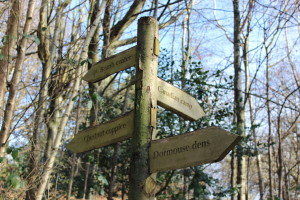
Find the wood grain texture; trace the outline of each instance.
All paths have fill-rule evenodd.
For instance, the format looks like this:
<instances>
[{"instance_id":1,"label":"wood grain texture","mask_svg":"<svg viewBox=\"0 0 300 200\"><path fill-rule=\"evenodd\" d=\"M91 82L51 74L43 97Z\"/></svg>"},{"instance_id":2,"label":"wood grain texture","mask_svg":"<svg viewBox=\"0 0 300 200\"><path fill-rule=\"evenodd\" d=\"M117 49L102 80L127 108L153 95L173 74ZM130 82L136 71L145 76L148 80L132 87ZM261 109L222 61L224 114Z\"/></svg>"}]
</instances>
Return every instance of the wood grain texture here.
<instances>
[{"instance_id":1,"label":"wood grain texture","mask_svg":"<svg viewBox=\"0 0 300 200\"><path fill-rule=\"evenodd\" d=\"M136 63L136 47L132 47L132 48L126 50L120 53L100 61L94 65L92 67L85 75L82 79L88 82L96 82L101 80L117 72L127 69L127 68L135 65Z\"/></svg>"},{"instance_id":2,"label":"wood grain texture","mask_svg":"<svg viewBox=\"0 0 300 200\"><path fill-rule=\"evenodd\" d=\"M200 106L196 99L190 95L176 87L158 78L157 83L158 90L157 94L157 98L158 104L164 108L172 111L186 119L193 120L197 120L202 117L206 115L205 114L203 110Z\"/></svg>"},{"instance_id":3,"label":"wood grain texture","mask_svg":"<svg viewBox=\"0 0 300 200\"><path fill-rule=\"evenodd\" d=\"M156 172L195 166L208 163L216 162L222 160L234 147L241 139L241 137L235 134L232 134L218 127L210 127L202 129L196 131L151 142L150 152L150 170L152 173Z\"/></svg>"},{"instance_id":4,"label":"wood grain texture","mask_svg":"<svg viewBox=\"0 0 300 200\"><path fill-rule=\"evenodd\" d=\"M122 141L131 137L132 137L133 131L134 121L133 123L134 117L134 112L132 111L123 116L105 123L101 124L98 126L92 127L79 132L67 146L68 149L75 153L79 153L99 148L108 145L118 142Z\"/></svg>"}]
</instances>

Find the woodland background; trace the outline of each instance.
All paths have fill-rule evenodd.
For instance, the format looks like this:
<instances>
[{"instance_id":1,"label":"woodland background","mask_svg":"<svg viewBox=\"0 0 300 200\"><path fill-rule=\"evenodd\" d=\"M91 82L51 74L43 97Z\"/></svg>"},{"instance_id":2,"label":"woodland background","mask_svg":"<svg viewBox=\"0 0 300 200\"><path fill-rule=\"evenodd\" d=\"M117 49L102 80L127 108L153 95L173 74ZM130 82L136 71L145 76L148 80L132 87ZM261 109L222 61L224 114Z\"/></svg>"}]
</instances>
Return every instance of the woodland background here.
<instances>
[{"instance_id":1,"label":"woodland background","mask_svg":"<svg viewBox=\"0 0 300 200\"><path fill-rule=\"evenodd\" d=\"M101 194L111 200L114 196L124 200L128 191L128 181L130 153L130 140L88 152L74 155L65 146L79 130L113 119L133 109L134 101L134 66L95 84L89 84L80 80L93 63L135 45L138 19L143 16L156 16L160 25L161 53L159 59L159 77L183 89L196 98L204 109L206 116L195 122L186 121L163 108L158 111L158 138L181 134L212 125L216 125L244 137L243 141L222 162L158 173L156 199L300 199L300 126L299 122L300 110L299 48L300 16L298 0L234 0L230 1L190 0L122 0L118 1L106 0L0 0L0 7L0 128L0 199L52 199L69 198L93 199Z\"/></svg>"}]
</instances>

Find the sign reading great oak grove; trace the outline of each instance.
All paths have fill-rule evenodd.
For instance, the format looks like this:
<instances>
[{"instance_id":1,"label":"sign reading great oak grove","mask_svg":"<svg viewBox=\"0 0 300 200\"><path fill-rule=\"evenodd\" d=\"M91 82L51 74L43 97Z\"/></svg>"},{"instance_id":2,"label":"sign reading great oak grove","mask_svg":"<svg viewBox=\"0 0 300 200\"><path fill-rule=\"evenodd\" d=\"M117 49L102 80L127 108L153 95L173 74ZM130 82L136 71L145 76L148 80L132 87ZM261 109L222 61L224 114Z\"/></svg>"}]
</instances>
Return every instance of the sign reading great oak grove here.
<instances>
[{"instance_id":1,"label":"sign reading great oak grove","mask_svg":"<svg viewBox=\"0 0 300 200\"><path fill-rule=\"evenodd\" d=\"M122 70L124 70L129 67L134 66L136 62L136 46L135 46L120 53L105 59L92 66L92 67L85 75L82 79L88 82L96 82L101 80L109 76L110 75Z\"/></svg>"},{"instance_id":2,"label":"sign reading great oak grove","mask_svg":"<svg viewBox=\"0 0 300 200\"><path fill-rule=\"evenodd\" d=\"M92 127L79 132L67 146L68 149L75 153L78 153L87 151L102 147L111 144L122 141L128 138L132 137L133 133L134 121L134 112L132 111L116 119L110 121L106 123L101 124L98 126Z\"/></svg>"},{"instance_id":3,"label":"sign reading great oak grove","mask_svg":"<svg viewBox=\"0 0 300 200\"><path fill-rule=\"evenodd\" d=\"M163 139L157 140L151 142L150 151L150 169L151 173L168 170L183 168L207 163L216 162L222 160L233 148L241 139L241 137L235 134L231 134L223 129L216 127L208 127L208 128L197 130L193 132L188 133Z\"/></svg>"},{"instance_id":4,"label":"sign reading great oak grove","mask_svg":"<svg viewBox=\"0 0 300 200\"><path fill-rule=\"evenodd\" d=\"M191 120L198 120L199 118L204 116L205 114L203 110L200 106L196 99L185 92L166 82L158 78L157 80L158 92L157 100L159 105L174 112L178 114L184 118Z\"/></svg>"}]
</instances>

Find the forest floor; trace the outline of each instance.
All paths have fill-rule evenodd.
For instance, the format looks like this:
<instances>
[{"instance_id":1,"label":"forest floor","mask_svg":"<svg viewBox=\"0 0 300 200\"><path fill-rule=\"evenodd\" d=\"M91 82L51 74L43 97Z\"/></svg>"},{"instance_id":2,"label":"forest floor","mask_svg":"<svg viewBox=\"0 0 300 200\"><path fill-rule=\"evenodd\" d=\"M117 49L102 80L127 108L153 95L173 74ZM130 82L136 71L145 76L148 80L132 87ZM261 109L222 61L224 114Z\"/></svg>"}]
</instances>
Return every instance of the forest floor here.
<instances>
[{"instance_id":1,"label":"forest floor","mask_svg":"<svg viewBox=\"0 0 300 200\"><path fill-rule=\"evenodd\" d=\"M107 200L107 197L103 196L96 196L95 195L94 200ZM71 197L70 200L83 200L80 198L78 199L74 197ZM113 200L122 200L122 198L114 197L113 196ZM58 200L64 200L68 199L65 197L63 197ZM124 198L127 199L127 197Z\"/></svg>"}]
</instances>

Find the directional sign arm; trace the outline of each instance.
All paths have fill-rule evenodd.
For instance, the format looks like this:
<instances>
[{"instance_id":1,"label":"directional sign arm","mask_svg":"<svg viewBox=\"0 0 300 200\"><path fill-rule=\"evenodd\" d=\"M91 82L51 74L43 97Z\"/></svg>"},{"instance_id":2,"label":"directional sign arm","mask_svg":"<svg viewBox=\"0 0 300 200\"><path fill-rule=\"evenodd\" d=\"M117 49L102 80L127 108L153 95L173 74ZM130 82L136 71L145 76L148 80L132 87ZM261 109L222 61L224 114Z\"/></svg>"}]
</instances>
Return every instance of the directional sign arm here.
<instances>
[{"instance_id":1,"label":"directional sign arm","mask_svg":"<svg viewBox=\"0 0 300 200\"><path fill-rule=\"evenodd\" d=\"M202 117L206 115L205 114L203 110L200 106L196 99L190 95L178 88L158 78L157 82L158 88L158 98L157 96L158 105L162 106L162 107L172 111L186 119L193 120L197 120Z\"/></svg>"},{"instance_id":2,"label":"directional sign arm","mask_svg":"<svg viewBox=\"0 0 300 200\"><path fill-rule=\"evenodd\" d=\"M136 46L135 46L120 53L100 61L94 65L92 67L85 75L82 79L88 82L96 82L101 80L119 71L127 69L127 68L135 65L136 61Z\"/></svg>"},{"instance_id":3,"label":"directional sign arm","mask_svg":"<svg viewBox=\"0 0 300 200\"><path fill-rule=\"evenodd\" d=\"M197 130L193 132L154 141L152 141L149 153L150 153L150 170L152 173L156 172L188 167L203 164L215 162L222 160L233 148L241 139L241 137L235 134L231 134L223 129L216 127L208 127L208 128Z\"/></svg>"},{"instance_id":4,"label":"directional sign arm","mask_svg":"<svg viewBox=\"0 0 300 200\"><path fill-rule=\"evenodd\" d=\"M88 151L118 142L122 141L128 138L132 137L133 131L133 126L134 112L132 111L120 117L105 123L98 125L100 126L91 127L87 129L81 131L77 134L75 136L72 140L67 146L68 149L75 153L78 153Z\"/></svg>"}]
</instances>

